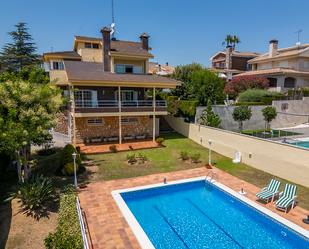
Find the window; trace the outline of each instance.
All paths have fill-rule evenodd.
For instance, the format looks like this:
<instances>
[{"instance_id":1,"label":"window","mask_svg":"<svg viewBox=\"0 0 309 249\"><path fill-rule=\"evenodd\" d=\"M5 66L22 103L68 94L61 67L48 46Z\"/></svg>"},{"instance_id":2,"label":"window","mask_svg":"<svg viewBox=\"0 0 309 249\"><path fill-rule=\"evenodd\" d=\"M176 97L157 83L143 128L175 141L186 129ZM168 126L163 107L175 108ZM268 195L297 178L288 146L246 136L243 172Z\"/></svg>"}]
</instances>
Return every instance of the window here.
<instances>
[{"instance_id":1,"label":"window","mask_svg":"<svg viewBox=\"0 0 309 249\"><path fill-rule=\"evenodd\" d=\"M103 122L102 118L90 118L92 119L87 119L87 125L102 125L103 123Z\"/></svg>"},{"instance_id":2,"label":"window","mask_svg":"<svg viewBox=\"0 0 309 249\"><path fill-rule=\"evenodd\" d=\"M143 72L142 67L138 66L128 65L120 64L116 64L115 68L115 72L118 73L138 74L142 74Z\"/></svg>"},{"instance_id":3,"label":"window","mask_svg":"<svg viewBox=\"0 0 309 249\"><path fill-rule=\"evenodd\" d=\"M97 105L97 91L89 90L79 90L74 93L75 103L76 107L96 107Z\"/></svg>"},{"instance_id":4,"label":"window","mask_svg":"<svg viewBox=\"0 0 309 249\"><path fill-rule=\"evenodd\" d=\"M86 42L85 44L85 48L88 48L99 49L99 44L98 43L94 43Z\"/></svg>"},{"instance_id":5,"label":"window","mask_svg":"<svg viewBox=\"0 0 309 249\"><path fill-rule=\"evenodd\" d=\"M290 77L286 77L288 78L285 78L284 83L284 88L295 88L295 78Z\"/></svg>"},{"instance_id":6,"label":"window","mask_svg":"<svg viewBox=\"0 0 309 249\"><path fill-rule=\"evenodd\" d=\"M134 124L138 123L138 118L134 117L125 117L121 119L122 124L126 125L126 124L130 125L128 124Z\"/></svg>"},{"instance_id":7,"label":"window","mask_svg":"<svg viewBox=\"0 0 309 249\"><path fill-rule=\"evenodd\" d=\"M64 65L62 61L53 61L52 64L52 69L55 70L64 70Z\"/></svg>"},{"instance_id":8,"label":"window","mask_svg":"<svg viewBox=\"0 0 309 249\"><path fill-rule=\"evenodd\" d=\"M121 94L122 101L126 102L133 101L137 100L137 92L133 90L123 90L122 89Z\"/></svg>"}]
</instances>

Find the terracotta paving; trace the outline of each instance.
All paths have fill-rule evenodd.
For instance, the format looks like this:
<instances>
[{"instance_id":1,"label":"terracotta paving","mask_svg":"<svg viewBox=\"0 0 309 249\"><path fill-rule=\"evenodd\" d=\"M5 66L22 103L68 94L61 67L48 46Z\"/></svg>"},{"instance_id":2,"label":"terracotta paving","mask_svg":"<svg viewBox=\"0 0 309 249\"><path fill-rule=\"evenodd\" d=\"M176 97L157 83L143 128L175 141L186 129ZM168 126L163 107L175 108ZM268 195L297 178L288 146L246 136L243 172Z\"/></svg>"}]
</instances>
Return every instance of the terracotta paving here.
<instances>
[{"instance_id":1,"label":"terracotta paving","mask_svg":"<svg viewBox=\"0 0 309 249\"><path fill-rule=\"evenodd\" d=\"M127 143L117 144L96 144L90 145L80 144L76 145L79 146L81 150L82 153L89 154L108 153L110 153L110 146L112 145L116 145L117 151L126 151L143 149L147 149L160 147L159 143L153 142L152 140L150 141L140 141Z\"/></svg>"},{"instance_id":2,"label":"terracotta paving","mask_svg":"<svg viewBox=\"0 0 309 249\"><path fill-rule=\"evenodd\" d=\"M162 182L164 177L167 177L168 181L190 178L200 176L204 176L208 173L209 169L203 168L197 168L195 169L145 176L134 178L114 180L104 182L104 181L89 184L87 188L83 190L79 193L82 208L85 212L91 237L93 248L98 249L127 249L140 248L138 243L130 228L121 213L111 194L112 190L145 185ZM307 216L309 212L297 206L292 210L286 214L283 212L276 210L273 203L265 204L256 201L255 194L260 188L248 183L216 168L212 170L218 174L218 181L231 188L238 191L242 188L247 192L247 197L265 207L301 226L306 229L309 229L309 225L303 224L302 219Z\"/></svg>"}]
</instances>

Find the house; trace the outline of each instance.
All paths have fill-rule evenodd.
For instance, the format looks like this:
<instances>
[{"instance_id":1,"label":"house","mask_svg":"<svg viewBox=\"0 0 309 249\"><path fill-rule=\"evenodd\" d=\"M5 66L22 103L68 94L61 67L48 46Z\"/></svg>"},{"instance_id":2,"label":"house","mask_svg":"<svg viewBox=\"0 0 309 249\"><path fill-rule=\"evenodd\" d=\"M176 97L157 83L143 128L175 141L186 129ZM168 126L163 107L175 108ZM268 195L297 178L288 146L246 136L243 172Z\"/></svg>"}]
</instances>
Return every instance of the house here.
<instances>
[{"instance_id":1,"label":"house","mask_svg":"<svg viewBox=\"0 0 309 249\"><path fill-rule=\"evenodd\" d=\"M64 94L69 100L68 108L59 117L56 131L68 134L74 144L85 143L106 143L111 142L120 144L125 141L151 138L153 141L159 132L159 118L168 114L166 102L162 100L156 100L155 90L174 88L181 83L166 77L149 74L149 60L154 56L150 53L149 40L149 34L143 33L140 37L140 42L118 40L111 37L111 29L106 27L101 30L102 38L97 38L81 36L75 36L73 47L72 51L44 53L43 57L45 67L50 76L50 80L62 89Z\"/></svg>"},{"instance_id":2,"label":"house","mask_svg":"<svg viewBox=\"0 0 309 249\"><path fill-rule=\"evenodd\" d=\"M270 82L270 90L277 91L285 92L290 89L293 89L305 87L309 87L309 44L297 44L291 47L279 49L278 46L278 40L271 40L269 43L269 48L268 52L264 54L252 59L247 62L252 66L252 71L246 72L239 75L243 76L247 75L251 75L267 77Z\"/></svg>"},{"instance_id":3,"label":"house","mask_svg":"<svg viewBox=\"0 0 309 249\"><path fill-rule=\"evenodd\" d=\"M154 74L155 74L163 76L168 76L172 75L175 71L175 67L172 66L168 64L168 62L164 65L160 64L157 62L149 62L149 73Z\"/></svg>"},{"instance_id":4,"label":"house","mask_svg":"<svg viewBox=\"0 0 309 249\"><path fill-rule=\"evenodd\" d=\"M250 70L247 63L249 60L254 58L258 56L260 54L253 52L242 52L234 50L232 46L227 46L226 50L224 51L220 51L218 52L210 58L211 64L211 70L218 73L219 77L223 78L227 80L231 80L233 76L244 72Z\"/></svg>"}]
</instances>

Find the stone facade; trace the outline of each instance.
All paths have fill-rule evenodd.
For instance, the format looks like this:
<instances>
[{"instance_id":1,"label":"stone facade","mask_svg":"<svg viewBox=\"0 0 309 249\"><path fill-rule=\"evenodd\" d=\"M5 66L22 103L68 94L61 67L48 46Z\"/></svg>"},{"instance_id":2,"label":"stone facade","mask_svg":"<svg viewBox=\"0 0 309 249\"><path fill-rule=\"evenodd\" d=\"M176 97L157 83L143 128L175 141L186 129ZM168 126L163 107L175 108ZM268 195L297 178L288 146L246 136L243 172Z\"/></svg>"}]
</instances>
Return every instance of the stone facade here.
<instances>
[{"instance_id":1,"label":"stone facade","mask_svg":"<svg viewBox=\"0 0 309 249\"><path fill-rule=\"evenodd\" d=\"M64 112L58 113L56 118L57 118L56 128L55 126L54 131L64 134L68 135L68 121L69 123L68 116L68 112L66 111Z\"/></svg>"},{"instance_id":2,"label":"stone facade","mask_svg":"<svg viewBox=\"0 0 309 249\"><path fill-rule=\"evenodd\" d=\"M115 117L102 117L98 118L103 120L101 124L89 124L88 120L95 118L76 118L76 137L77 143L82 143L85 138L101 136L99 137L106 137L119 136L119 121L118 117L114 116ZM130 118L127 120L123 120L122 125L122 136L135 135L133 136L147 134L148 136L152 136L152 120L149 116L127 117L123 116L122 119Z\"/></svg>"}]
</instances>

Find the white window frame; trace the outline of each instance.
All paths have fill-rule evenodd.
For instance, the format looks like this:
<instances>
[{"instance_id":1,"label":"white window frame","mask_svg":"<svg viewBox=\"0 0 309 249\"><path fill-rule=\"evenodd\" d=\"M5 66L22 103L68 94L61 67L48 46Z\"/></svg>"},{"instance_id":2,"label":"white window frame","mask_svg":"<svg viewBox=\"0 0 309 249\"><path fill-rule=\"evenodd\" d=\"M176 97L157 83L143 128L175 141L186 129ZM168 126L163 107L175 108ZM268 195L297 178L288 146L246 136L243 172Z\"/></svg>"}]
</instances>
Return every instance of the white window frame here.
<instances>
[{"instance_id":1,"label":"white window frame","mask_svg":"<svg viewBox=\"0 0 309 249\"><path fill-rule=\"evenodd\" d=\"M76 96L78 93L81 94L81 102L84 106L84 107L88 107L87 105L85 106L85 101L86 101L90 108L91 107L97 107L98 105L97 95L97 91L96 90L86 89L80 89L76 91L74 96L76 101ZM86 99L84 98L85 94L89 94L90 92L91 100ZM89 100L89 104L88 102Z\"/></svg>"},{"instance_id":2,"label":"white window frame","mask_svg":"<svg viewBox=\"0 0 309 249\"><path fill-rule=\"evenodd\" d=\"M63 61L59 60L51 60L50 63L50 69L53 70L65 70L64 63ZM59 65L58 64L58 69L55 69L54 67L54 63L58 63ZM62 66L59 66L60 65Z\"/></svg>"}]
</instances>

